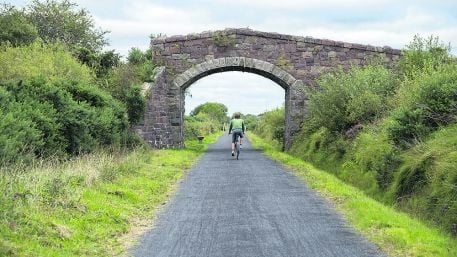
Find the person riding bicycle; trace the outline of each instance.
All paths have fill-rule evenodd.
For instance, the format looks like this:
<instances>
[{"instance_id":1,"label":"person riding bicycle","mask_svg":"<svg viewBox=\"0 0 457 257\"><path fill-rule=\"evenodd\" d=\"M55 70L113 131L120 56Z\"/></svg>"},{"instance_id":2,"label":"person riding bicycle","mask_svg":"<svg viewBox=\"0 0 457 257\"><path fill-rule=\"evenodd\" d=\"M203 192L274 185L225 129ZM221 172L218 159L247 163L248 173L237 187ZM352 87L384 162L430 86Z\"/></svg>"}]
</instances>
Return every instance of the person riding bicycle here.
<instances>
[{"instance_id":1,"label":"person riding bicycle","mask_svg":"<svg viewBox=\"0 0 457 257\"><path fill-rule=\"evenodd\" d=\"M230 121L229 134L232 134L232 142L231 146L232 150L232 156L234 156L234 153L235 143L238 136L240 137L240 146L241 148L243 135L245 131L245 125L243 119L240 118L241 114L238 112L237 111L234 115L234 118Z\"/></svg>"}]
</instances>

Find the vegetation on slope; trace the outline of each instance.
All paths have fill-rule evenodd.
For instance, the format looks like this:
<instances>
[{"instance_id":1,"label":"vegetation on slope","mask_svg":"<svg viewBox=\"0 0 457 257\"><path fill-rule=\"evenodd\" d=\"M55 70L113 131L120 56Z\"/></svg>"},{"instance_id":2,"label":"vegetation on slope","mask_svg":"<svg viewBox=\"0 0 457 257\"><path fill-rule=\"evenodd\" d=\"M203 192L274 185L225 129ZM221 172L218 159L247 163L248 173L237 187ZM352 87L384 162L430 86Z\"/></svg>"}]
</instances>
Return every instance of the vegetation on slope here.
<instances>
[{"instance_id":1,"label":"vegetation on slope","mask_svg":"<svg viewBox=\"0 0 457 257\"><path fill-rule=\"evenodd\" d=\"M330 201L343 213L345 217L357 230L368 238L382 249L386 253L390 256L400 256L449 257L457 255L457 240L449 236L438 229L427 226L420 221L404 213L397 211L370 198L361 190L347 184L330 174L313 166L309 163L291 155L280 151L271 145L270 141L266 141L255 135L250 135L250 138L256 147L263 149L266 154L272 158L282 163L291 169L311 187L319 192Z\"/></svg>"},{"instance_id":2,"label":"vegetation on slope","mask_svg":"<svg viewBox=\"0 0 457 257\"><path fill-rule=\"evenodd\" d=\"M4 3L0 8L0 24L2 28L0 35L0 129L0 166L24 165L45 158L66 158L80 154L90 152L102 147L130 146L138 141L130 131L130 126L141 120L147 99L141 95L141 84L145 81L151 81L154 66L149 59L150 51L143 52L136 48L132 48L126 62L120 61L120 56L112 51L102 51L101 48L106 45L105 32L95 27L91 16L87 11L68 1L32 1L27 7L20 9Z\"/></svg>"},{"instance_id":3,"label":"vegetation on slope","mask_svg":"<svg viewBox=\"0 0 457 257\"><path fill-rule=\"evenodd\" d=\"M426 40L416 37L406 49L396 70L388 70L382 67L373 65L361 68L355 67L346 73L341 71L326 75L319 80L320 90L311 92L309 104L310 115L297 136L291 149L291 153L311 162L362 189L377 199L422 218L428 222L440 226L449 233L457 234L457 180L456 157L455 152L457 141L454 135L457 118L457 65L454 57L449 54L449 49L434 38Z\"/></svg>"}]
</instances>

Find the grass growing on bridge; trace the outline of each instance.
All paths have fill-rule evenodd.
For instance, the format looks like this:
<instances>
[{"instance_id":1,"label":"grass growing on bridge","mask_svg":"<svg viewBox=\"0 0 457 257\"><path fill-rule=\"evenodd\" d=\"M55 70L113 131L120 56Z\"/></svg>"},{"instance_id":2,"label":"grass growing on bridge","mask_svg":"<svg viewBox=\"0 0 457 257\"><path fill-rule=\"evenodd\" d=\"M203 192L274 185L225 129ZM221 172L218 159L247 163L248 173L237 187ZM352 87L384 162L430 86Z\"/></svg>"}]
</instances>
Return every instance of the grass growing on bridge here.
<instances>
[{"instance_id":1,"label":"grass growing on bridge","mask_svg":"<svg viewBox=\"0 0 457 257\"><path fill-rule=\"evenodd\" d=\"M312 165L300 159L280 151L269 143L266 142L257 136L251 134L249 137L253 143L255 147L263 149L266 154L272 158L282 163L291 169L311 187L319 192L332 202L339 210L343 212L348 221L359 231L380 247L382 250L391 256L410 256L433 257L457 256L457 240L437 229L428 227L419 221L410 217L406 214L399 212L376 201L368 197L360 190L343 182L334 176L316 168Z\"/></svg>"},{"instance_id":2,"label":"grass growing on bridge","mask_svg":"<svg viewBox=\"0 0 457 257\"><path fill-rule=\"evenodd\" d=\"M168 197L177 181L205 150L205 145L216 140L216 135L206 137L203 144L199 144L195 141L187 141L187 149L175 150L151 150L139 149L132 152L101 152L76 159L70 162L57 164L47 163L30 167L26 170L1 170L0 175L0 238L0 256L107 256L120 255L125 249L125 242L132 234L132 230L139 224L150 224L150 220L155 211Z\"/></svg>"}]
</instances>

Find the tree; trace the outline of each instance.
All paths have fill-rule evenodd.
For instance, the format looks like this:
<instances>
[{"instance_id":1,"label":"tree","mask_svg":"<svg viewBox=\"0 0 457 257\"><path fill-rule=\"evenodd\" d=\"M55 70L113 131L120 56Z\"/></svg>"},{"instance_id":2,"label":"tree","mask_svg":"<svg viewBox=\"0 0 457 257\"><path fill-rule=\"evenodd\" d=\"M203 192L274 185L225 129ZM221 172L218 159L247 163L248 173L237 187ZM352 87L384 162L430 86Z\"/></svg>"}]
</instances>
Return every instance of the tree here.
<instances>
[{"instance_id":1,"label":"tree","mask_svg":"<svg viewBox=\"0 0 457 257\"><path fill-rule=\"evenodd\" d=\"M196 116L200 114L206 114L206 115L220 123L226 122L227 120L227 113L228 109L225 105L220 103L209 102L200 105L195 108L195 109L191 111L190 115L192 116Z\"/></svg>"},{"instance_id":2,"label":"tree","mask_svg":"<svg viewBox=\"0 0 457 257\"><path fill-rule=\"evenodd\" d=\"M133 64L136 65L144 63L146 60L147 59L145 55L139 48L134 47L129 50L127 59L129 63L129 64Z\"/></svg>"},{"instance_id":3,"label":"tree","mask_svg":"<svg viewBox=\"0 0 457 257\"><path fill-rule=\"evenodd\" d=\"M247 129L252 131L255 130L256 127L259 121L259 117L257 115L249 114L245 114L247 115L242 114L241 117L243 119Z\"/></svg>"},{"instance_id":4,"label":"tree","mask_svg":"<svg viewBox=\"0 0 457 257\"><path fill-rule=\"evenodd\" d=\"M35 26L26 19L25 13L9 5L4 4L4 5L0 7L0 43L8 42L13 46L27 45L35 41L38 36L37 30Z\"/></svg>"},{"instance_id":5,"label":"tree","mask_svg":"<svg viewBox=\"0 0 457 257\"><path fill-rule=\"evenodd\" d=\"M38 1L40 0L33 0L31 4L27 8L27 14L28 18L37 28L39 36L46 42L52 42L61 41L71 49L76 49L80 47L86 48L92 51L98 51L108 43L104 36L109 31L104 31L96 28L92 17L88 11L84 9L76 9L77 5L67 0L60 1L52 0Z\"/></svg>"}]
</instances>

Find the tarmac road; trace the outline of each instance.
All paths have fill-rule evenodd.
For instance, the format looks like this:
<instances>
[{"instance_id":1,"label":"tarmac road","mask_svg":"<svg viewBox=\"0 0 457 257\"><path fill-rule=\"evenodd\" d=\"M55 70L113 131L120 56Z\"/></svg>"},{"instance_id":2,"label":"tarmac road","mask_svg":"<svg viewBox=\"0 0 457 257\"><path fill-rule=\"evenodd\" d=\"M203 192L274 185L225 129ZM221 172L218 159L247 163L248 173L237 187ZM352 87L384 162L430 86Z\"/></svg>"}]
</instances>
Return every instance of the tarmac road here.
<instances>
[{"instance_id":1,"label":"tarmac road","mask_svg":"<svg viewBox=\"0 0 457 257\"><path fill-rule=\"evenodd\" d=\"M315 257L340 256L344 257L385 256L376 246L369 242L350 228L339 213L325 200L315 192L307 187L299 178L282 166L251 147L249 143L244 144L238 162L229 154L230 137L224 134L216 143L210 146L207 152L182 180L176 193L158 217L152 230L144 234L137 246L130 250L134 256L187 257L199 256L218 257L304 256Z\"/></svg>"}]
</instances>

